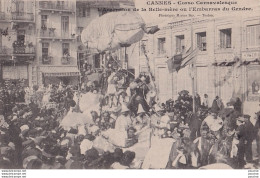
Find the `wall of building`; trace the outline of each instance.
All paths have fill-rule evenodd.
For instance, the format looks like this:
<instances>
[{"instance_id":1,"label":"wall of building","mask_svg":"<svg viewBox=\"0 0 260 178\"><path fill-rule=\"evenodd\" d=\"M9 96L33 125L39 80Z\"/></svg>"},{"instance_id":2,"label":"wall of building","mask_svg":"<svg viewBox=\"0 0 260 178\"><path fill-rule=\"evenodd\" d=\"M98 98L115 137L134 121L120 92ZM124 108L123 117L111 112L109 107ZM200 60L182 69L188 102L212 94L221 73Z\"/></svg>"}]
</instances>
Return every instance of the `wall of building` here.
<instances>
[{"instance_id":1,"label":"wall of building","mask_svg":"<svg viewBox=\"0 0 260 178\"><path fill-rule=\"evenodd\" d=\"M0 0L1 5L0 8L1 15L0 26L1 30L7 30L7 35L2 35L0 45L2 56L1 54L2 72L1 76L5 79L24 79L28 80L30 86L32 83L32 79L31 72L34 61L35 50L34 49L36 43L35 39L35 35L34 18L31 19L31 17L34 17L34 0L28 1L19 1L20 5L18 10L17 5L18 1ZM19 31L23 31L26 33L24 34L25 38L24 39L25 51L14 50L13 43L18 40L17 37ZM19 14L19 18L14 18L19 11L25 14ZM12 73L8 74L10 69L14 70L13 76ZM34 46L29 48L28 44L32 44Z\"/></svg>"},{"instance_id":2,"label":"wall of building","mask_svg":"<svg viewBox=\"0 0 260 178\"><path fill-rule=\"evenodd\" d=\"M189 91L192 95L192 84L190 75L191 71L188 66L177 72L169 73L167 66L166 61L176 54L176 36L181 35L185 35L185 49L188 50L192 45L194 50L197 45L197 33L206 32L206 39L207 51L199 51L196 58L196 67L194 72L195 82L195 91L203 98L203 94L208 94L210 105L216 96L218 96L223 99L224 104L238 97L245 102L244 110L248 110L249 107L254 105L249 103L257 103L249 100L246 93L248 92L248 72L250 69L242 64L243 58L242 56L255 56L259 59L259 47L253 49L249 49L245 45L246 41L245 32L246 25L255 24L259 23L259 17L247 17L247 19L236 17L226 17L228 18L205 19L195 19L192 23L188 21L180 21L172 24L166 28L157 32L156 34L144 37L143 40L148 40L147 49L150 60L150 65L155 76L161 101L171 98L177 99L178 92L184 89ZM220 45L220 30L232 28L231 43L230 48L223 49ZM158 38L166 38L165 47L166 52L162 55L158 55ZM138 64L139 72L146 69L147 67L143 56L139 56L139 60ZM219 65L223 63L228 65ZM256 64L258 68L260 64ZM237 60L238 62L231 63Z\"/></svg>"}]
</instances>

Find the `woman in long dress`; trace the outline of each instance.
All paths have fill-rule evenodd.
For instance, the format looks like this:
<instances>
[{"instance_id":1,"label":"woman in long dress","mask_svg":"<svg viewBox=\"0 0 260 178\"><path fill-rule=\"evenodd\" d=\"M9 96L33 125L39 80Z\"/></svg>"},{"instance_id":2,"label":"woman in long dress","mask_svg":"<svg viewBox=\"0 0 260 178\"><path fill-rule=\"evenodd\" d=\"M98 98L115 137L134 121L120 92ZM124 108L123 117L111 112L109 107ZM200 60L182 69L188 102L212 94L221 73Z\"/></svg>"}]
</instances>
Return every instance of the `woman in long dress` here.
<instances>
[{"instance_id":1,"label":"woman in long dress","mask_svg":"<svg viewBox=\"0 0 260 178\"><path fill-rule=\"evenodd\" d=\"M116 81L117 77L114 75L117 73L113 72L108 78L108 84L107 93L107 97L109 97L109 103L110 109L113 105L113 104L115 105L114 101L115 93L117 92L116 87Z\"/></svg>"},{"instance_id":2,"label":"woman in long dress","mask_svg":"<svg viewBox=\"0 0 260 178\"><path fill-rule=\"evenodd\" d=\"M78 108L77 110L78 105L76 105L76 103L73 99L70 104L70 109L66 116L63 119L60 124L60 126L64 128L64 130L69 130L74 127L81 126L79 125L83 125L85 124L84 120L84 116L81 112L80 113Z\"/></svg>"}]
</instances>

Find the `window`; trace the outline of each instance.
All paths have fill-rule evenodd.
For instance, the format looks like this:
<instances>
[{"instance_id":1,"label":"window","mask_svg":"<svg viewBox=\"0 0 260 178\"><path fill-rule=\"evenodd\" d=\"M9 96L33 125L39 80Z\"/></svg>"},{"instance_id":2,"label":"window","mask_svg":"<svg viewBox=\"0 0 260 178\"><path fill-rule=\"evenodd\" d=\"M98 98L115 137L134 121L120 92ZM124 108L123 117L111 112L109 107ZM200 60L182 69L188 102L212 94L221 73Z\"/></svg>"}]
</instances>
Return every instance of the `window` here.
<instances>
[{"instance_id":1,"label":"window","mask_svg":"<svg viewBox=\"0 0 260 178\"><path fill-rule=\"evenodd\" d=\"M42 63L45 64L50 64L49 55L49 43L42 43Z\"/></svg>"},{"instance_id":2,"label":"window","mask_svg":"<svg viewBox=\"0 0 260 178\"><path fill-rule=\"evenodd\" d=\"M144 54L144 50L147 50L147 45L148 41L146 40L142 40L140 46L140 56L143 56Z\"/></svg>"},{"instance_id":3,"label":"window","mask_svg":"<svg viewBox=\"0 0 260 178\"><path fill-rule=\"evenodd\" d=\"M67 4L65 4L65 1L57 1L57 8L60 9L65 9L67 6Z\"/></svg>"},{"instance_id":4,"label":"window","mask_svg":"<svg viewBox=\"0 0 260 178\"><path fill-rule=\"evenodd\" d=\"M62 36L68 36L69 34L69 16L62 16L61 19L61 30Z\"/></svg>"},{"instance_id":5,"label":"window","mask_svg":"<svg viewBox=\"0 0 260 178\"><path fill-rule=\"evenodd\" d=\"M70 56L69 49L70 45L69 47L69 43L63 43L62 46L62 51L63 57L67 57Z\"/></svg>"},{"instance_id":6,"label":"window","mask_svg":"<svg viewBox=\"0 0 260 178\"><path fill-rule=\"evenodd\" d=\"M222 49L231 48L231 36L232 32L231 28L227 29L224 29L220 30L220 48Z\"/></svg>"},{"instance_id":7,"label":"window","mask_svg":"<svg viewBox=\"0 0 260 178\"><path fill-rule=\"evenodd\" d=\"M247 47L259 47L260 45L260 24L256 24L258 25L253 25L247 26L246 32L247 34Z\"/></svg>"},{"instance_id":8,"label":"window","mask_svg":"<svg viewBox=\"0 0 260 178\"><path fill-rule=\"evenodd\" d=\"M24 10L24 2L22 1L17 1L19 2L15 2L16 10L17 15L19 16L23 16Z\"/></svg>"},{"instance_id":9,"label":"window","mask_svg":"<svg viewBox=\"0 0 260 178\"><path fill-rule=\"evenodd\" d=\"M165 48L165 42L166 42L165 38L158 38L158 55L165 54L166 53Z\"/></svg>"},{"instance_id":10,"label":"window","mask_svg":"<svg viewBox=\"0 0 260 178\"><path fill-rule=\"evenodd\" d=\"M86 16L89 17L90 15L90 8L86 8Z\"/></svg>"},{"instance_id":11,"label":"window","mask_svg":"<svg viewBox=\"0 0 260 178\"><path fill-rule=\"evenodd\" d=\"M83 60L84 58L84 53L78 53L78 58L79 60Z\"/></svg>"},{"instance_id":12,"label":"window","mask_svg":"<svg viewBox=\"0 0 260 178\"><path fill-rule=\"evenodd\" d=\"M84 28L85 27L78 27L78 31L77 42L81 42L81 34Z\"/></svg>"},{"instance_id":13,"label":"window","mask_svg":"<svg viewBox=\"0 0 260 178\"><path fill-rule=\"evenodd\" d=\"M78 7L78 10L77 8L78 11L77 10L78 13L78 17L86 17L86 7L82 6L84 7Z\"/></svg>"},{"instance_id":14,"label":"window","mask_svg":"<svg viewBox=\"0 0 260 178\"><path fill-rule=\"evenodd\" d=\"M46 15L41 15L41 26L42 30L46 30L47 28L47 22L48 16Z\"/></svg>"},{"instance_id":15,"label":"window","mask_svg":"<svg viewBox=\"0 0 260 178\"><path fill-rule=\"evenodd\" d=\"M185 50L184 35L178 35L180 36L176 36L176 53L181 53Z\"/></svg>"},{"instance_id":16,"label":"window","mask_svg":"<svg viewBox=\"0 0 260 178\"><path fill-rule=\"evenodd\" d=\"M85 27L78 27L78 31L80 35L81 34L84 28Z\"/></svg>"},{"instance_id":17,"label":"window","mask_svg":"<svg viewBox=\"0 0 260 178\"><path fill-rule=\"evenodd\" d=\"M206 32L200 32L202 33L197 33L197 47L202 51L206 51L207 50L206 47Z\"/></svg>"},{"instance_id":18,"label":"window","mask_svg":"<svg viewBox=\"0 0 260 178\"><path fill-rule=\"evenodd\" d=\"M49 49L48 51L49 47L49 43L42 43L42 55L43 57L47 57L48 55L48 53Z\"/></svg>"}]
</instances>

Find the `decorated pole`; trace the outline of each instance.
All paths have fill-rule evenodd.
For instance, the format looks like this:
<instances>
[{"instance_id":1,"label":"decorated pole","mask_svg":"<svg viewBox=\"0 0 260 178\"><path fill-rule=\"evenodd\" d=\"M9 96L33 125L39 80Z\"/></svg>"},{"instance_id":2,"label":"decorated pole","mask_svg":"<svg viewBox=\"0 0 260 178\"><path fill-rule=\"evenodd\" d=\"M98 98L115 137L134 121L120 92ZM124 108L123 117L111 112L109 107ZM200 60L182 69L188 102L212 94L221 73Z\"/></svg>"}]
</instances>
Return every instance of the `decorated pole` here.
<instances>
[{"instance_id":1,"label":"decorated pole","mask_svg":"<svg viewBox=\"0 0 260 178\"><path fill-rule=\"evenodd\" d=\"M149 58L147 54L147 52L144 45L141 45L141 47L143 51L146 58L146 62L148 70L148 73L151 80L152 85L156 93L157 99L159 100L157 92L157 88L154 80L155 80L152 76L151 69L149 63ZM151 144L152 140L151 141L152 137L152 130L150 130L149 137L149 148L151 148ZM151 124L151 117L149 120L149 128L152 129Z\"/></svg>"}]
</instances>

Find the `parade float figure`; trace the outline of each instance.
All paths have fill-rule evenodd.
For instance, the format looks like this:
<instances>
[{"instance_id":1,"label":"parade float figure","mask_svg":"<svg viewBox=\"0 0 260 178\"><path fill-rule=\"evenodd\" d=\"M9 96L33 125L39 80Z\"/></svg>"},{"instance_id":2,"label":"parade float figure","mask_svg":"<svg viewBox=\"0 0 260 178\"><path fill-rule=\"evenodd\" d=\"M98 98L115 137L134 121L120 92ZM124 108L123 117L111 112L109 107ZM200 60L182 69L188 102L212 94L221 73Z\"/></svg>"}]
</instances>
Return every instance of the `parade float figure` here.
<instances>
[{"instance_id":1,"label":"parade float figure","mask_svg":"<svg viewBox=\"0 0 260 178\"><path fill-rule=\"evenodd\" d=\"M108 72L106 71L102 73L100 81L101 90L101 94L104 95L106 94L108 86Z\"/></svg>"},{"instance_id":2,"label":"parade float figure","mask_svg":"<svg viewBox=\"0 0 260 178\"><path fill-rule=\"evenodd\" d=\"M46 89L46 91L44 93L42 101L42 105L45 106L50 102L51 89L49 85L48 89Z\"/></svg>"},{"instance_id":3,"label":"parade float figure","mask_svg":"<svg viewBox=\"0 0 260 178\"><path fill-rule=\"evenodd\" d=\"M108 78L108 85L107 92L107 96L109 99L109 105L110 109L111 107L117 105L114 103L114 99L117 91L116 87L117 89L117 85L118 77L116 77L116 72L112 72L110 76Z\"/></svg>"},{"instance_id":4,"label":"parade float figure","mask_svg":"<svg viewBox=\"0 0 260 178\"><path fill-rule=\"evenodd\" d=\"M76 127L81 125L85 125L85 120L84 116L81 112L79 108L79 105L76 105L76 103L73 99L70 104L70 109L66 116L63 119L60 124L60 126L66 130L70 130L71 128Z\"/></svg>"},{"instance_id":5,"label":"parade float figure","mask_svg":"<svg viewBox=\"0 0 260 178\"><path fill-rule=\"evenodd\" d=\"M140 75L135 81L130 84L131 89L132 91L132 95L129 102L129 107L132 112L136 114L137 114L138 109L138 105L141 104L145 112L148 112L150 107L149 106L146 100L146 96L149 91L149 89L147 85L148 84L150 83L150 79L149 76L144 75Z\"/></svg>"},{"instance_id":6,"label":"parade float figure","mask_svg":"<svg viewBox=\"0 0 260 178\"><path fill-rule=\"evenodd\" d=\"M129 113L130 112L126 105L122 105L121 114L116 120L114 129L110 129L103 133L103 136L107 138L112 144L121 147L126 147L130 146L128 140L129 137L133 138L133 134L130 133L134 130L129 128L133 127L132 126L132 124L133 124L131 119Z\"/></svg>"}]
</instances>

